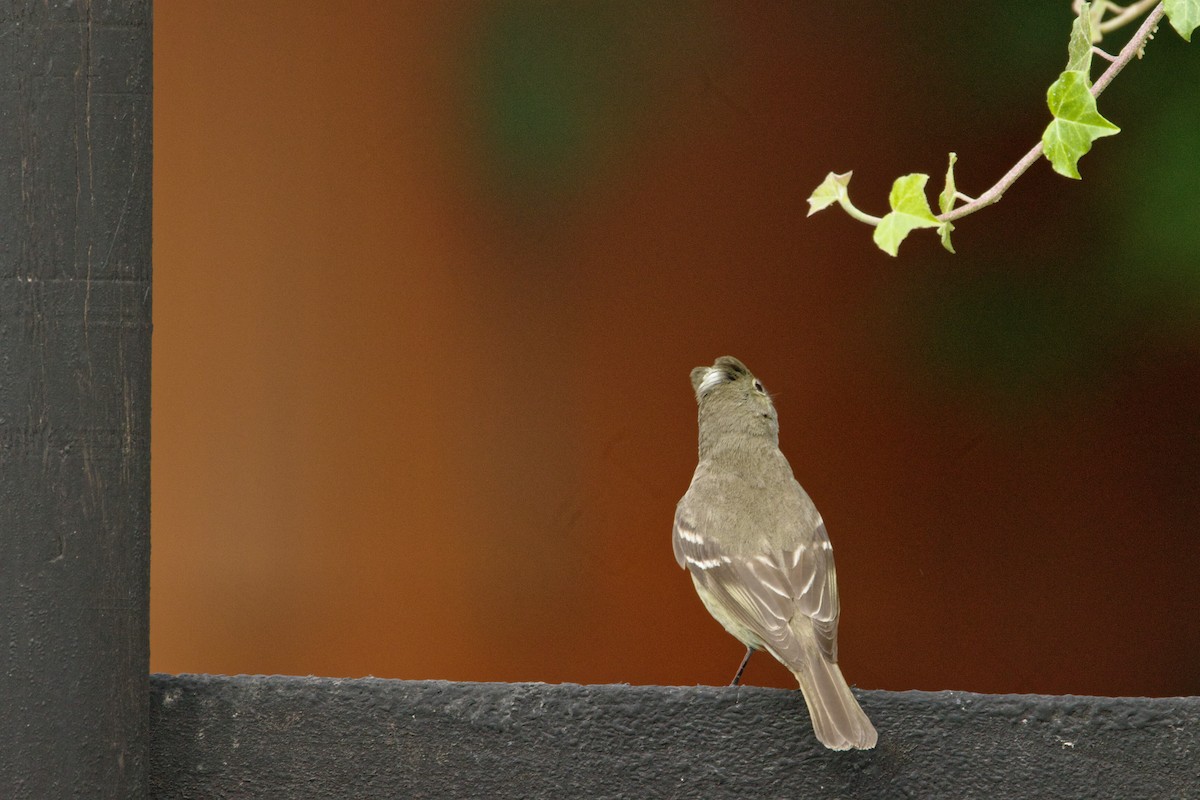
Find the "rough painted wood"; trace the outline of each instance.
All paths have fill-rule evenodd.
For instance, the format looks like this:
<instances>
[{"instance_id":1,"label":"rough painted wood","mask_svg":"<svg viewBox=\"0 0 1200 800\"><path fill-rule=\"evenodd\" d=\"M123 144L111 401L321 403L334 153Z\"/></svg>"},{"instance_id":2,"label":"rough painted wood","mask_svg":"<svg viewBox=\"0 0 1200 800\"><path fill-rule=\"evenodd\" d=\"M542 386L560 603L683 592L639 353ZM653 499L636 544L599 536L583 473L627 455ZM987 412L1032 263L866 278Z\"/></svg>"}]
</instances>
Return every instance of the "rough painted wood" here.
<instances>
[{"instance_id":1,"label":"rough painted wood","mask_svg":"<svg viewBox=\"0 0 1200 800\"><path fill-rule=\"evenodd\" d=\"M151 184L151 12L149 0L14 0L0 10L0 794L1 798L136 798L145 796L148 718L149 431Z\"/></svg>"},{"instance_id":2,"label":"rough painted wood","mask_svg":"<svg viewBox=\"0 0 1200 800\"><path fill-rule=\"evenodd\" d=\"M482 798L923 798L1048 798L1200 797L1200 698L1152 699L981 695L957 692L858 692L863 706L881 732L875 751L834 753L816 743L798 692L754 687L657 687L463 683L250 676L152 676L152 791L155 798L334 797Z\"/></svg>"}]
</instances>

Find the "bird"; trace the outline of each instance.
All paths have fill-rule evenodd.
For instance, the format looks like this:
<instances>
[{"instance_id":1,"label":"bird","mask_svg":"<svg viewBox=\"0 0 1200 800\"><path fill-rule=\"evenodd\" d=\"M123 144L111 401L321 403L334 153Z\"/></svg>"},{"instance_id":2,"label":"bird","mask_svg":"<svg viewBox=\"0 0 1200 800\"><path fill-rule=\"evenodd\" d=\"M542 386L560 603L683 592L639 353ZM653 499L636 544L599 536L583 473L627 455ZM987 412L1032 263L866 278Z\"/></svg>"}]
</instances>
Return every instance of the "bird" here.
<instances>
[{"instance_id":1,"label":"bird","mask_svg":"<svg viewBox=\"0 0 1200 800\"><path fill-rule=\"evenodd\" d=\"M723 355L710 367L696 367L690 374L698 405L698 463L690 485L676 507L672 537L675 558L690 574L696 590L711 615L748 649L732 683L738 685L749 658L757 650L766 650L793 673L803 695L817 739L830 750L871 749L877 744L877 731L853 695L839 667L837 639L840 605L832 548L823 519L780 450L778 414L762 382L737 358Z\"/></svg>"}]
</instances>

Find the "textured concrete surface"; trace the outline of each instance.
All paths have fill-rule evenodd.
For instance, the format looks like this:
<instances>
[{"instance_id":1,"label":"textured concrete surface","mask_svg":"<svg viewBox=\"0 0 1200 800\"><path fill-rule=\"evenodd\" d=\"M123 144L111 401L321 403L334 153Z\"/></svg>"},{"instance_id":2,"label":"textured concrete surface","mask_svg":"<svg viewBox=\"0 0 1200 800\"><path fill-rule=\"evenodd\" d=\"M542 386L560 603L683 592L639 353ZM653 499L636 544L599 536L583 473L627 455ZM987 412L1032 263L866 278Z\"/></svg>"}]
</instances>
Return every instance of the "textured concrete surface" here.
<instances>
[{"instance_id":1,"label":"textured concrete surface","mask_svg":"<svg viewBox=\"0 0 1200 800\"><path fill-rule=\"evenodd\" d=\"M587 797L756 798L1177 798L1200 797L1200 698L1164 699L979 695L959 692L858 692L863 706L881 732L875 751L834 753L816 743L799 693L765 688L450 683L255 676L155 675L151 681L151 787L158 798L292 797L535 798Z\"/></svg>"}]
</instances>

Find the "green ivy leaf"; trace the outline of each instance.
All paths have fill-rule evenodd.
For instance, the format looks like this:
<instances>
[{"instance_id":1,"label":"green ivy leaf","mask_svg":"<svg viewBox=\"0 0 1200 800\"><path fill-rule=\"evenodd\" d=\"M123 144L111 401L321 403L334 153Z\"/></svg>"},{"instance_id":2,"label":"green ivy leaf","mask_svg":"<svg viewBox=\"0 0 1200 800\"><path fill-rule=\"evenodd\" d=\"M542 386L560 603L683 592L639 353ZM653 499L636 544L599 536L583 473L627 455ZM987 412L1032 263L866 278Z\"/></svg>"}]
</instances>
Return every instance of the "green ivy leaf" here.
<instances>
[{"instance_id":1,"label":"green ivy leaf","mask_svg":"<svg viewBox=\"0 0 1200 800\"><path fill-rule=\"evenodd\" d=\"M1091 6L1089 14L1090 37L1092 44L1098 44L1103 39L1103 33L1100 29L1100 25L1103 20L1107 10L1106 3L1101 2L1094 4L1087 4Z\"/></svg>"},{"instance_id":2,"label":"green ivy leaf","mask_svg":"<svg viewBox=\"0 0 1200 800\"><path fill-rule=\"evenodd\" d=\"M943 222L938 227L938 231L943 247L952 254L956 253L952 245L950 235L954 229L954 225L950 222Z\"/></svg>"},{"instance_id":3,"label":"green ivy leaf","mask_svg":"<svg viewBox=\"0 0 1200 800\"><path fill-rule=\"evenodd\" d=\"M912 230L920 228L937 227L941 224L933 214L929 206L924 190L929 177L925 174L910 174L896 179L889 196L889 203L892 211L884 216L875 230L873 238L878 247L894 257L897 255L899 245Z\"/></svg>"},{"instance_id":4,"label":"green ivy leaf","mask_svg":"<svg viewBox=\"0 0 1200 800\"><path fill-rule=\"evenodd\" d=\"M1090 76L1093 43L1092 30L1092 15L1090 11L1090 3L1083 3L1080 8L1079 14L1073 22L1068 49L1069 58L1066 70L1083 72L1085 76ZM1101 10L1104 4L1100 4Z\"/></svg>"},{"instance_id":5,"label":"green ivy leaf","mask_svg":"<svg viewBox=\"0 0 1200 800\"><path fill-rule=\"evenodd\" d=\"M830 172L823 181L814 191L807 200L810 206L807 217L834 204L842 202L847 196L847 188L853 173L849 171L841 174Z\"/></svg>"},{"instance_id":6,"label":"green ivy leaf","mask_svg":"<svg viewBox=\"0 0 1200 800\"><path fill-rule=\"evenodd\" d=\"M956 189L953 170L957 157L952 151L949 155L949 161L945 179L945 185L943 190L939 196L939 209L943 214L948 212L953 208L957 191Z\"/></svg>"},{"instance_id":7,"label":"green ivy leaf","mask_svg":"<svg viewBox=\"0 0 1200 800\"><path fill-rule=\"evenodd\" d=\"M954 165L957 159L956 153L950 152L944 188L939 197L939 210L944 214L949 212L954 206L957 193L954 176ZM951 253L955 253L950 236L955 226L950 222L944 222L938 226L938 231L943 247Z\"/></svg>"},{"instance_id":8,"label":"green ivy leaf","mask_svg":"<svg viewBox=\"0 0 1200 800\"><path fill-rule=\"evenodd\" d=\"M1089 90L1089 81L1085 73L1070 70L1062 73L1047 92L1048 105L1055 118L1047 127L1042 138L1044 155L1050 160L1055 171L1064 176L1076 179L1081 177L1077 168L1077 161L1089 151L1094 140L1119 133L1119 128L1099 114L1095 100Z\"/></svg>"},{"instance_id":9,"label":"green ivy leaf","mask_svg":"<svg viewBox=\"0 0 1200 800\"><path fill-rule=\"evenodd\" d=\"M1200 0L1164 0L1165 13L1174 28L1184 40L1190 42L1192 33L1200 24Z\"/></svg>"}]
</instances>

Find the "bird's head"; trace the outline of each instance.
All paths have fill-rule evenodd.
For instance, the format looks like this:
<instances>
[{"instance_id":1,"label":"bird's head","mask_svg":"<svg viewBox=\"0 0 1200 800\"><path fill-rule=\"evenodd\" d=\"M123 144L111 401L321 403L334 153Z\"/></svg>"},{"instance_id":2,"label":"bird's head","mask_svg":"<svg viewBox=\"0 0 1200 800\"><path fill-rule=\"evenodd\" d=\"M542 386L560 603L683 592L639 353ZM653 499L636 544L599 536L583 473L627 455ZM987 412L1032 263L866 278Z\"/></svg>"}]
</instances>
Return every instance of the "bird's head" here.
<instances>
[{"instance_id":1,"label":"bird's head","mask_svg":"<svg viewBox=\"0 0 1200 800\"><path fill-rule=\"evenodd\" d=\"M778 443L778 419L776 410L761 381L756 378L740 360L731 356L721 356L709 367L697 367L691 371L691 381L698 401L701 439L721 437L735 432L755 438L766 437Z\"/></svg>"}]
</instances>

